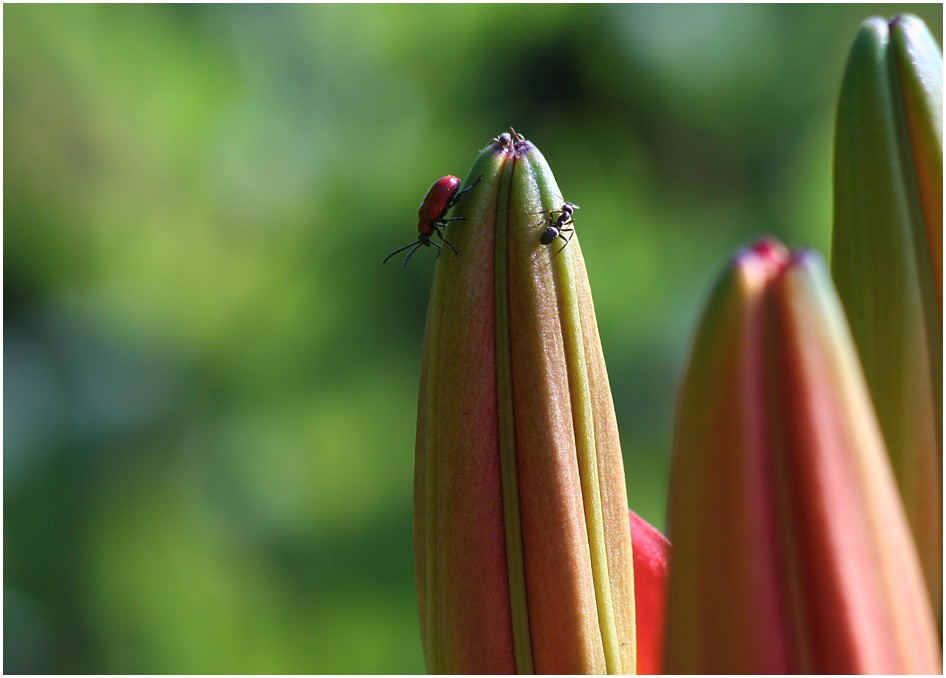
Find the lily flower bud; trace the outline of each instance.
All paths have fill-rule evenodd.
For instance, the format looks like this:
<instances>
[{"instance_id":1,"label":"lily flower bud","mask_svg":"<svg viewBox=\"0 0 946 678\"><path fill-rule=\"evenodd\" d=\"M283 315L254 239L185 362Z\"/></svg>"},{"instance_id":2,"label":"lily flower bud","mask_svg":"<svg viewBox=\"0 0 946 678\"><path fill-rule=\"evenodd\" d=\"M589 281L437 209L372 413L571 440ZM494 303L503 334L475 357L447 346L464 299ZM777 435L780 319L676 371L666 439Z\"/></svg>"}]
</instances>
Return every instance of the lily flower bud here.
<instances>
[{"instance_id":1,"label":"lily flower bud","mask_svg":"<svg viewBox=\"0 0 946 678\"><path fill-rule=\"evenodd\" d=\"M921 19L904 14L888 22L876 16L863 24L851 50L841 90L836 120L832 273L847 316L921 560L931 599L940 616L942 595L942 232L943 224L942 53Z\"/></svg>"},{"instance_id":2,"label":"lily flower bud","mask_svg":"<svg viewBox=\"0 0 946 678\"><path fill-rule=\"evenodd\" d=\"M427 316L419 397L415 470L415 556L421 629L427 669L433 673L633 673L636 653L633 561L623 465L610 390L578 235L574 231L546 246L539 241L566 203L542 154L519 135L504 134L483 150L472 166L466 186L482 175L480 183L465 195L454 213L467 219L450 224L449 237L460 256L447 252L438 259Z\"/></svg>"},{"instance_id":3,"label":"lily flower bud","mask_svg":"<svg viewBox=\"0 0 946 678\"><path fill-rule=\"evenodd\" d=\"M712 290L692 346L677 409L671 478L670 533L672 541L663 668L667 673L938 673L941 661L934 619L915 549L844 316L822 260L812 251L789 252L777 242L763 241L735 255Z\"/></svg>"}]
</instances>

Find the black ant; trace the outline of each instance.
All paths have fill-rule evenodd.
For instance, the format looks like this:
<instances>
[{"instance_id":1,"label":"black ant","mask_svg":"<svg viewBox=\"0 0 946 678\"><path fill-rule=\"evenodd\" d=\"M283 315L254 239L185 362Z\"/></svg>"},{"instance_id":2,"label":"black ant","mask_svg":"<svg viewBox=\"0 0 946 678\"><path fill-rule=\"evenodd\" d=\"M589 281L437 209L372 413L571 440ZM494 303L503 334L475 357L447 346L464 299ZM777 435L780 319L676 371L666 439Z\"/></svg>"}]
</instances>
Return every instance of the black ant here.
<instances>
[{"instance_id":1,"label":"black ant","mask_svg":"<svg viewBox=\"0 0 946 678\"><path fill-rule=\"evenodd\" d=\"M556 256L565 249L574 233L574 228L566 227L574 222L573 217L575 210L579 209L578 205L565 201L559 210L552 210L548 211L548 228L540 235L540 244L544 245L548 245L552 243L558 238L562 238L566 243L552 256ZM564 233L571 234L566 237ZM557 212L558 216L553 218Z\"/></svg>"}]
</instances>

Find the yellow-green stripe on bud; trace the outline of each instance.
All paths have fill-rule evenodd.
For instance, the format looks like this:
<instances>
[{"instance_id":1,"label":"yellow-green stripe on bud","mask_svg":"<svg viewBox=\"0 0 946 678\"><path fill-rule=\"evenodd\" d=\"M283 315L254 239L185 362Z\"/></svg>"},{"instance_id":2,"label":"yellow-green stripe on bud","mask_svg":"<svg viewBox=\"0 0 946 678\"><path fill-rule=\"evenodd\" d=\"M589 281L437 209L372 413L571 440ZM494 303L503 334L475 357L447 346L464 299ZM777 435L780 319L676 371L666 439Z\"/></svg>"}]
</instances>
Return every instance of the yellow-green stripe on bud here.
<instances>
[{"instance_id":1,"label":"yellow-green stripe on bud","mask_svg":"<svg viewBox=\"0 0 946 678\"><path fill-rule=\"evenodd\" d=\"M835 148L832 273L847 316L924 570L926 582L937 613L941 615L942 579L942 110L942 53L922 21L906 14L889 21L874 17L863 24L851 50L844 77L837 112Z\"/></svg>"},{"instance_id":2,"label":"yellow-green stripe on bud","mask_svg":"<svg viewBox=\"0 0 946 678\"><path fill-rule=\"evenodd\" d=\"M503 134L480 153L468 177L484 179L460 201L455 215L468 218L450 226L449 238L461 254L439 257L428 312L419 398L415 472L415 554L421 627L427 670L433 673L633 673L635 668L635 619L632 552L622 458L610 390L578 236L546 247L539 239L564 199L544 158L532 144L517 135Z\"/></svg>"},{"instance_id":3,"label":"yellow-green stripe on bud","mask_svg":"<svg viewBox=\"0 0 946 678\"><path fill-rule=\"evenodd\" d=\"M935 625L920 566L844 316L821 257L809 250L791 254L777 242L763 241L735 255L714 287L693 342L677 408L671 478L670 535L673 541L668 590L663 670L667 673L747 674L778 673L937 673L942 669Z\"/></svg>"}]
</instances>

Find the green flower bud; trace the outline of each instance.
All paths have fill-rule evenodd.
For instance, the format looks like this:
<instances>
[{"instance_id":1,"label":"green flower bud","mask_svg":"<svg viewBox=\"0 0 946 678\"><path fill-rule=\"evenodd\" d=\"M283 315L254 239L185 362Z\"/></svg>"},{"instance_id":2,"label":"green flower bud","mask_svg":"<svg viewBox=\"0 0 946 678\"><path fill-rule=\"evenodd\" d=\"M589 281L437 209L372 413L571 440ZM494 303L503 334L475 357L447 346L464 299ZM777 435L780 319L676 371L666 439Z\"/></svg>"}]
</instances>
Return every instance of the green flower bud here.
<instances>
[{"instance_id":1,"label":"green flower bud","mask_svg":"<svg viewBox=\"0 0 946 678\"><path fill-rule=\"evenodd\" d=\"M469 179L484 178L459 204L455 214L468 219L451 224L449 238L460 252L439 257L428 312L419 398L415 472L415 550L420 618L427 669L433 673L633 673L635 668L635 621L633 565L624 474L614 410L578 235L545 246L539 240L565 201L543 156L519 135L504 134L482 151L470 170Z\"/></svg>"},{"instance_id":2,"label":"green flower bud","mask_svg":"<svg viewBox=\"0 0 946 678\"><path fill-rule=\"evenodd\" d=\"M876 17L864 22L852 48L843 81L837 113L835 149L832 273L846 312L921 559L930 596L941 616L942 582L942 140L942 54L922 21L906 14L888 22Z\"/></svg>"}]
</instances>

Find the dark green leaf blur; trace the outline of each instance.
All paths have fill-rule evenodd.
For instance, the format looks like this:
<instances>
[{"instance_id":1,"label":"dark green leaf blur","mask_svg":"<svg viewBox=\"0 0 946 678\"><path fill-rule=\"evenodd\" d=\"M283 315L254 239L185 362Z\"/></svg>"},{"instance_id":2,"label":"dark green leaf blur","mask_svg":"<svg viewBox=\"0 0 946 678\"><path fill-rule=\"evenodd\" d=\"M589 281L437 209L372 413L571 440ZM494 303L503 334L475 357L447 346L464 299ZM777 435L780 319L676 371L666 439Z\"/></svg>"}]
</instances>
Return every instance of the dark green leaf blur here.
<instances>
[{"instance_id":1,"label":"dark green leaf blur","mask_svg":"<svg viewBox=\"0 0 946 678\"><path fill-rule=\"evenodd\" d=\"M415 673L423 670L414 594L411 518L415 398L433 249L419 250L406 270L382 257L416 237L417 206L432 181L445 174L465 175L478 150L511 125L540 147L577 214L624 446L631 506L663 527L672 410L684 350L711 273L730 252L763 234L828 251L830 216L831 137L836 96L847 51L863 18L909 11L921 16L942 43L942 6L486 5L4 6L4 671L18 673Z\"/></svg>"}]
</instances>

